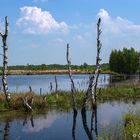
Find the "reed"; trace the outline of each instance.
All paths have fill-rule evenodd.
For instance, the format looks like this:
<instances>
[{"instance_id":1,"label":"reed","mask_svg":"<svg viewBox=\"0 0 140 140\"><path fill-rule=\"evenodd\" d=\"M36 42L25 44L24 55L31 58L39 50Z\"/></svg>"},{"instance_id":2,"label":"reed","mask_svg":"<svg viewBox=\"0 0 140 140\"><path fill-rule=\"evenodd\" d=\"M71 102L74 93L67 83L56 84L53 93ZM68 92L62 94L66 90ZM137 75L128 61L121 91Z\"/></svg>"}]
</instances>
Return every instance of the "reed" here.
<instances>
[{"instance_id":1,"label":"reed","mask_svg":"<svg viewBox=\"0 0 140 140\"><path fill-rule=\"evenodd\" d=\"M34 110L39 110L51 108L68 109L72 109L72 100L71 93L67 91L56 91L58 92L53 92L49 94L44 94L38 95L34 93L11 93L10 109L8 106L6 102L5 103L5 98L4 94L1 93L0 96L0 111L11 110L21 110L25 111L25 107L23 104L23 99L26 95L30 101L31 96L32 98L33 96L33 106ZM107 87L109 88L98 89L100 88L96 89L99 91L97 95L97 98L99 103L101 102L117 100L127 100L127 101L131 100L134 102L140 99L140 88L138 87L119 87L113 88ZM77 108L80 109L81 109L83 99L84 95L84 91L77 91L75 97L77 101Z\"/></svg>"}]
</instances>

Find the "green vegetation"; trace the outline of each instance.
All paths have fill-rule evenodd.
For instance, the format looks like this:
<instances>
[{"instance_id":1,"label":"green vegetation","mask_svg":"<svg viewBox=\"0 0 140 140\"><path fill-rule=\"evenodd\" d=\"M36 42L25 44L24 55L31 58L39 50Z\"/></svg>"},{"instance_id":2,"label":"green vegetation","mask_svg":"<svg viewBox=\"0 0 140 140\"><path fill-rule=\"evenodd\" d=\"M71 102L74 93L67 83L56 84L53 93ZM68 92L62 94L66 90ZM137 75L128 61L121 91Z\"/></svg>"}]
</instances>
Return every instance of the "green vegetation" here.
<instances>
[{"instance_id":1,"label":"green vegetation","mask_svg":"<svg viewBox=\"0 0 140 140\"><path fill-rule=\"evenodd\" d=\"M140 93L139 95L140 91L140 87L131 87L125 86L127 87L122 86L124 87L113 87L102 89L101 90L99 93L97 98L99 99L97 100L116 100L120 99L118 100L123 99L121 100L126 99L136 99L140 98Z\"/></svg>"},{"instance_id":2,"label":"green vegetation","mask_svg":"<svg viewBox=\"0 0 140 140\"><path fill-rule=\"evenodd\" d=\"M68 68L67 64L65 65L56 64L52 64L46 65L47 64L36 65L32 65L26 64L28 65L20 65L12 66L8 66L8 70L67 70ZM88 63L84 63L81 65L71 65L71 68L74 70L87 70L92 71L90 70L95 70L96 66L94 65L95 66L91 65L86 64ZM109 65L106 63L105 63L101 65L102 70L107 70L105 71L109 70ZM0 67L1 70L3 68L1 67Z\"/></svg>"},{"instance_id":3,"label":"green vegetation","mask_svg":"<svg viewBox=\"0 0 140 140\"><path fill-rule=\"evenodd\" d=\"M111 53L109 62L110 70L118 73L129 74L136 74L134 73L138 72L139 68L139 53L132 48L130 49L125 48L121 51L122 50L113 50Z\"/></svg>"},{"instance_id":4,"label":"green vegetation","mask_svg":"<svg viewBox=\"0 0 140 140\"><path fill-rule=\"evenodd\" d=\"M68 73L68 67L67 65L53 64L48 65L44 64L38 65L31 65L27 64L29 65L20 65L12 66L8 66L8 70L7 74L10 75L34 75L38 74L36 75L47 74L64 74ZM80 74L88 74L92 72L96 69L96 66L94 65L89 65L86 63L82 64L84 65L71 65L72 71L73 73ZM109 64L107 63L105 63L101 65L101 73L114 74L116 73L110 71L109 68ZM2 75L2 67L0 67L0 75Z\"/></svg>"},{"instance_id":5,"label":"green vegetation","mask_svg":"<svg viewBox=\"0 0 140 140\"><path fill-rule=\"evenodd\" d=\"M138 110L134 111L132 110L130 111L128 112L130 113L125 114L123 119L122 122L115 124L112 128L110 125L108 129L106 126L105 130L105 133L100 136L97 137L97 140L139 140L140 138L140 111Z\"/></svg>"},{"instance_id":6,"label":"green vegetation","mask_svg":"<svg viewBox=\"0 0 140 140\"><path fill-rule=\"evenodd\" d=\"M140 139L140 112L135 113L133 112L126 114L124 118L124 123L125 121L124 126L124 138L127 140Z\"/></svg>"},{"instance_id":7,"label":"green vegetation","mask_svg":"<svg viewBox=\"0 0 140 140\"><path fill-rule=\"evenodd\" d=\"M5 101L5 96L2 94L0 94L0 111L11 110L21 110L25 111L26 108L25 107L23 104L23 99L26 95L27 96L29 100L32 95L34 97L33 108L35 110L39 110L53 108L57 108L66 110L71 109L72 109L71 100L71 92L59 91L57 93L53 93L45 95L39 95L28 93L12 93L11 96L10 108L9 109ZM131 100L135 99L136 100L140 99L140 88L138 87L118 87L114 88L110 88L98 89L97 100L100 102L115 100L126 100L130 99ZM84 95L83 93L85 92L78 92L76 93L77 107L80 109L83 99Z\"/></svg>"}]
</instances>

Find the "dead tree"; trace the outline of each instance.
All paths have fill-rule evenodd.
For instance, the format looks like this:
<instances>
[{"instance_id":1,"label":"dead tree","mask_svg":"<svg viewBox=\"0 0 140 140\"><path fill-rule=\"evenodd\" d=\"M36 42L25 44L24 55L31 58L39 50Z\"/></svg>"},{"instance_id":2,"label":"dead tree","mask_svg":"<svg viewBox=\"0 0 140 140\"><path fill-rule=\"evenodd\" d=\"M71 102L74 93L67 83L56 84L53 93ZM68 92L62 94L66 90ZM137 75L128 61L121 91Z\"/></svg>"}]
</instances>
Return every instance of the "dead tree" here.
<instances>
[{"instance_id":1,"label":"dead tree","mask_svg":"<svg viewBox=\"0 0 140 140\"><path fill-rule=\"evenodd\" d=\"M0 33L0 34L2 38L3 47L2 45L3 49L3 65L2 76L3 90L4 93L6 98L7 103L9 103L9 102L11 98L10 93L8 91L7 75L7 71L8 57L8 48L7 43L8 29L8 18L6 15L5 20L5 33Z\"/></svg>"},{"instance_id":2,"label":"dead tree","mask_svg":"<svg viewBox=\"0 0 140 140\"><path fill-rule=\"evenodd\" d=\"M72 100L72 104L74 111L78 111L76 109L76 103L75 96L76 90L75 86L72 75L71 70L71 60L69 56L69 44L67 44L67 54L66 58L67 56L68 69L68 73L71 83L71 88Z\"/></svg>"},{"instance_id":3,"label":"dead tree","mask_svg":"<svg viewBox=\"0 0 140 140\"><path fill-rule=\"evenodd\" d=\"M32 88L29 84L29 92L32 93Z\"/></svg>"},{"instance_id":4,"label":"dead tree","mask_svg":"<svg viewBox=\"0 0 140 140\"><path fill-rule=\"evenodd\" d=\"M82 109L85 109L85 107L91 96L93 84L94 79L94 75L93 73L90 77L89 81L89 85L87 90L84 96L82 105Z\"/></svg>"},{"instance_id":5,"label":"dead tree","mask_svg":"<svg viewBox=\"0 0 140 140\"><path fill-rule=\"evenodd\" d=\"M52 87L53 89L52 85L52 82L50 82L50 92L52 92Z\"/></svg>"},{"instance_id":6,"label":"dead tree","mask_svg":"<svg viewBox=\"0 0 140 140\"><path fill-rule=\"evenodd\" d=\"M101 20L99 17L97 25L97 50L96 65L96 70L92 72L92 73L89 80L89 85L86 93L85 94L83 101L82 108L83 109L85 109L85 107L89 99L91 98L92 104L93 109L96 109L97 91L98 79L99 78L100 70L100 60L101 62L100 56L101 44L100 40L101 30L100 28Z\"/></svg>"},{"instance_id":7,"label":"dead tree","mask_svg":"<svg viewBox=\"0 0 140 140\"><path fill-rule=\"evenodd\" d=\"M55 90L56 94L58 90L58 84L56 74L55 76Z\"/></svg>"},{"instance_id":8,"label":"dead tree","mask_svg":"<svg viewBox=\"0 0 140 140\"><path fill-rule=\"evenodd\" d=\"M95 82L93 87L92 88L92 104L93 106L96 105L97 97L97 88L98 82L100 71L100 60L101 62L100 53L102 44L101 43L100 39L101 31L100 27L101 23L101 18L98 19L97 28L97 52L96 63L95 78Z\"/></svg>"},{"instance_id":9,"label":"dead tree","mask_svg":"<svg viewBox=\"0 0 140 140\"><path fill-rule=\"evenodd\" d=\"M73 140L75 140L75 136L76 122L77 115L78 113L76 107L76 101L75 96L76 90L72 75L71 70L71 61L69 55L69 44L67 44L67 54L66 58L67 56L68 69L68 73L71 83L71 88L72 100L73 114L73 119L72 132L72 136Z\"/></svg>"}]
</instances>

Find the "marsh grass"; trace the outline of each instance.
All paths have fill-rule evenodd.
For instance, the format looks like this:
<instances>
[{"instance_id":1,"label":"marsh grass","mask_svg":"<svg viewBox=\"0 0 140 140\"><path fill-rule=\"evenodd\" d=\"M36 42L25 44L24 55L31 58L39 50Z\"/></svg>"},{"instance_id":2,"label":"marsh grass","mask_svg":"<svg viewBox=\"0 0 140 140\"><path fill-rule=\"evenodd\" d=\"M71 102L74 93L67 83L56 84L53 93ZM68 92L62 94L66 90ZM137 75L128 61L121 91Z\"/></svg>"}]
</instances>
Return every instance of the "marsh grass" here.
<instances>
[{"instance_id":1,"label":"marsh grass","mask_svg":"<svg viewBox=\"0 0 140 140\"><path fill-rule=\"evenodd\" d=\"M32 96L34 97L33 106L34 109L37 110L49 108L55 108L67 110L72 109L71 98L71 93L66 91L57 91L59 92L54 92L47 94L42 95L38 95L34 93L11 93L11 97L10 108L8 108L6 101L5 103L5 98L4 94L1 93L0 96L0 111L11 110L25 110L25 108L23 104L23 99L26 95L30 101L30 99ZM135 101L140 99L140 88L138 87L119 87L113 88L107 87L109 88L98 89L97 99L99 103L100 102L110 101L117 100L125 100L130 101L128 100L133 100ZM84 91L77 91L77 93L75 95L77 105L77 109L81 107L84 95Z\"/></svg>"},{"instance_id":2,"label":"marsh grass","mask_svg":"<svg viewBox=\"0 0 140 140\"><path fill-rule=\"evenodd\" d=\"M140 100L140 87L109 87L107 88L101 89L101 91L99 93L97 98L99 99L97 100L106 99L104 100L109 100L114 99L112 100L116 99L114 100L123 99L137 99L139 98Z\"/></svg>"},{"instance_id":3,"label":"marsh grass","mask_svg":"<svg viewBox=\"0 0 140 140\"><path fill-rule=\"evenodd\" d=\"M139 108L136 110L131 110L126 114L124 116L122 120L122 121L114 123L113 125L109 124L108 126L101 128L102 130L102 134L99 134L101 135L97 137L97 140L139 140L140 138L140 110Z\"/></svg>"},{"instance_id":4,"label":"marsh grass","mask_svg":"<svg viewBox=\"0 0 140 140\"><path fill-rule=\"evenodd\" d=\"M140 112L137 112L133 113L135 112L131 112L127 114L124 116L124 139L127 140L133 140L140 139Z\"/></svg>"}]
</instances>

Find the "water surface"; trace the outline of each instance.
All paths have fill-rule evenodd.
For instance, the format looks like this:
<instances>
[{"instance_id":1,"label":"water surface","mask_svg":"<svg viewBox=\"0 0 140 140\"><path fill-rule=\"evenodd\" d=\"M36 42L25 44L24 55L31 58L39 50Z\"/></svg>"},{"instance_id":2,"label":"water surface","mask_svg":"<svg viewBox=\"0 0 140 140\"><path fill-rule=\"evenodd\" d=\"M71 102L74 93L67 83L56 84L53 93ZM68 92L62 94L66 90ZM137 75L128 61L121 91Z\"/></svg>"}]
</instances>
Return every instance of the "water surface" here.
<instances>
[{"instance_id":1,"label":"water surface","mask_svg":"<svg viewBox=\"0 0 140 140\"><path fill-rule=\"evenodd\" d=\"M83 124L82 119L83 119L80 110L78 113L76 120L75 134L73 138L72 132L73 120L73 112L71 111L65 111L53 110L51 111L45 112L34 115L30 114L13 114L7 115L1 114L0 119L0 139L13 140L19 140L17 139L26 140L78 140L88 140L88 137ZM123 129L123 118L125 114L131 110L135 110L140 106L140 102L136 102L135 106L132 102L128 102L130 103L120 102L115 101L113 102L107 102L98 104L97 115L97 124L96 124L98 135L101 136L105 133L114 133L118 127L120 132L122 127ZM89 109L87 112L87 126L90 127L91 112ZM96 135L96 134L93 130L92 136L93 134L93 139ZM93 127L95 127L95 119L93 122Z\"/></svg>"},{"instance_id":2,"label":"water surface","mask_svg":"<svg viewBox=\"0 0 140 140\"><path fill-rule=\"evenodd\" d=\"M55 76L57 77L58 89L59 90L61 90L70 91L71 87L71 83L69 79L68 75L55 75L49 74L51 75L9 75L8 78L9 91L14 92L25 92L29 91L29 86L31 86L33 91L36 93L40 93L40 87L42 92L42 93L46 94L44 93L50 92L51 88L50 85L51 82L52 84L52 91L55 91ZM86 90L88 85L89 77L89 75L87 74L76 74L74 75L73 76L73 80L74 78L75 85L78 90ZM109 83L109 75L107 74L101 74L99 78L99 82L98 85L102 87L107 86ZM2 80L0 80L0 85L2 88ZM1 76L0 79L2 78Z\"/></svg>"}]
</instances>

